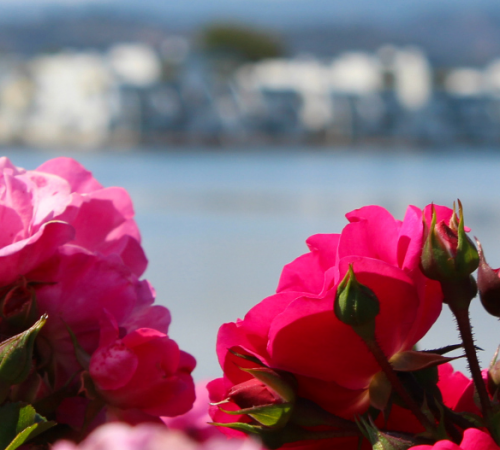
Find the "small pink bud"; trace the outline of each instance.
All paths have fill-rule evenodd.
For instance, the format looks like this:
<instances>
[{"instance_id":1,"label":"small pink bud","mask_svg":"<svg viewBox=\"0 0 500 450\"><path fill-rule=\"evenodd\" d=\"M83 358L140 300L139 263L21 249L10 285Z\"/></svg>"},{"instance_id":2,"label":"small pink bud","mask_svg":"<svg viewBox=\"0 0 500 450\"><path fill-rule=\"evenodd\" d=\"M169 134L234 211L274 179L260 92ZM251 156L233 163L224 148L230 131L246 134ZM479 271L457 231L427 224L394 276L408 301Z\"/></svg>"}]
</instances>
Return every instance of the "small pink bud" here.
<instances>
[{"instance_id":1,"label":"small pink bud","mask_svg":"<svg viewBox=\"0 0 500 450\"><path fill-rule=\"evenodd\" d=\"M296 400L296 392L295 379L287 374L277 371L265 366L254 368L239 368L243 371L249 373L253 378L232 387L228 392L226 400L216 404L224 412L231 415L247 415L257 427L265 427L265 429L280 429L285 426L293 413ZM240 409L229 411L224 410L224 403L233 402ZM249 426L245 423L241 424L237 422L230 424L237 429L241 426Z\"/></svg>"},{"instance_id":2,"label":"small pink bud","mask_svg":"<svg viewBox=\"0 0 500 450\"><path fill-rule=\"evenodd\" d=\"M474 245L465 232L462 203L458 200L459 206L459 219L457 224L457 215L454 213L448 224L443 221L437 222L437 216L434 207L432 209L432 220L430 225L424 222L425 240L421 260L421 264L424 274L429 278L443 282L454 281L467 278L478 266L479 260L478 253Z\"/></svg>"}]
</instances>

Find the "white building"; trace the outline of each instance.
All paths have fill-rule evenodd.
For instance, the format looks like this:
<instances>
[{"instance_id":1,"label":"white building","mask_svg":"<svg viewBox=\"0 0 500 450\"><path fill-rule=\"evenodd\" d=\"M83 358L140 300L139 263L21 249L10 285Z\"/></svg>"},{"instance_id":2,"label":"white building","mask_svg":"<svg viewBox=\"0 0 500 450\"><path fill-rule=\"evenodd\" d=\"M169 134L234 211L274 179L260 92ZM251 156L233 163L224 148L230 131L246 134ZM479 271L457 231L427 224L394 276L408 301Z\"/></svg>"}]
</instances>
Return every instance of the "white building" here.
<instances>
[{"instance_id":1,"label":"white building","mask_svg":"<svg viewBox=\"0 0 500 450\"><path fill-rule=\"evenodd\" d=\"M113 92L114 80L103 56L90 52L84 53L64 52L59 54L40 56L32 61L31 68L34 90L31 112L26 125L24 138L26 143L36 145L68 145L88 147L95 147L105 143L109 136L110 124L113 118Z\"/></svg>"}]
</instances>

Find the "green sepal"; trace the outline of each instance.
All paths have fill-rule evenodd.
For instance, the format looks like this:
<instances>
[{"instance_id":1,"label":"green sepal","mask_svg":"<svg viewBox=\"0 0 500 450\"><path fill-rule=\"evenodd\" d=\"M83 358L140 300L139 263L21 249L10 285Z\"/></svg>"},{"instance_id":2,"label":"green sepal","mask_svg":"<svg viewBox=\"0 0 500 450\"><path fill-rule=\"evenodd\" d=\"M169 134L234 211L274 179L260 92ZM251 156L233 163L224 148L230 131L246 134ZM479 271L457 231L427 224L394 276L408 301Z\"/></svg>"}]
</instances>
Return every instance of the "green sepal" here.
<instances>
[{"instance_id":1,"label":"green sepal","mask_svg":"<svg viewBox=\"0 0 500 450\"><path fill-rule=\"evenodd\" d=\"M308 427L327 426L347 430L355 430L356 426L354 423L344 418L331 414L309 399L298 397L294 407L294 411L289 422L295 424L301 427Z\"/></svg>"},{"instance_id":2,"label":"green sepal","mask_svg":"<svg viewBox=\"0 0 500 450\"><path fill-rule=\"evenodd\" d=\"M333 439L351 436L351 437L355 437L359 435L359 431L348 432L335 430L327 430L323 431L317 430L309 430L298 427L292 424L287 424L284 428L277 430L265 431L260 434L260 436L266 448L273 449L282 448L285 444L297 442L301 441Z\"/></svg>"},{"instance_id":3,"label":"green sepal","mask_svg":"<svg viewBox=\"0 0 500 450\"><path fill-rule=\"evenodd\" d=\"M392 386L386 376L384 372L380 371L372 377L370 382L368 392L369 390L370 405L379 410L384 411L388 405L391 396L392 390Z\"/></svg>"},{"instance_id":4,"label":"green sepal","mask_svg":"<svg viewBox=\"0 0 500 450\"><path fill-rule=\"evenodd\" d=\"M77 339L74 333L66 322L63 322L70 336L74 349L76 358L81 367L85 370L88 370L90 363L91 356L82 348Z\"/></svg>"},{"instance_id":5,"label":"green sepal","mask_svg":"<svg viewBox=\"0 0 500 450\"><path fill-rule=\"evenodd\" d=\"M451 440L446 431L445 425L444 414L444 409L439 402L435 402L440 414L440 420L438 426L433 429L430 429L426 427L426 431L421 433L416 436L421 437L425 439L433 439L434 441L443 440ZM435 418L428 404L427 397L424 397L421 407L422 412L427 418L431 423L435 423Z\"/></svg>"},{"instance_id":6,"label":"green sepal","mask_svg":"<svg viewBox=\"0 0 500 450\"><path fill-rule=\"evenodd\" d=\"M360 430L372 446L373 450L407 450L415 445L415 442L411 441L379 431L372 421L361 417L356 421Z\"/></svg>"},{"instance_id":7,"label":"green sepal","mask_svg":"<svg viewBox=\"0 0 500 450\"><path fill-rule=\"evenodd\" d=\"M500 411L497 411L493 416L491 422L491 431L493 439L497 442L499 442L500 438Z\"/></svg>"},{"instance_id":8,"label":"green sepal","mask_svg":"<svg viewBox=\"0 0 500 450\"><path fill-rule=\"evenodd\" d=\"M273 404L242 409L234 411L225 410L221 408L219 409L223 412L230 415L248 415L258 422L260 424L266 427L273 428L279 428L284 426L289 419L293 409L293 404L289 403L282 403L278 404Z\"/></svg>"},{"instance_id":9,"label":"green sepal","mask_svg":"<svg viewBox=\"0 0 500 450\"><path fill-rule=\"evenodd\" d=\"M266 367L256 368L251 369L240 367L241 370L250 374L271 389L285 402L294 402L296 398L295 387L291 386L289 382L285 380L283 376L271 369ZM292 379L291 374L288 378ZM293 381L295 385L295 380L293 380Z\"/></svg>"},{"instance_id":10,"label":"green sepal","mask_svg":"<svg viewBox=\"0 0 500 450\"><path fill-rule=\"evenodd\" d=\"M447 346L429 350L422 350L423 353L432 353L442 355L451 352L460 348L463 348L463 344L452 344L454 345L449 345Z\"/></svg>"},{"instance_id":11,"label":"green sepal","mask_svg":"<svg viewBox=\"0 0 500 450\"><path fill-rule=\"evenodd\" d=\"M439 402L435 402L437 408L438 408L439 412L439 416L440 418L439 423L437 427L436 432L438 439L443 440L447 439L451 440L446 430L445 421L445 413L444 406L442 406ZM427 405L425 399L424 401L424 405Z\"/></svg>"},{"instance_id":12,"label":"green sepal","mask_svg":"<svg viewBox=\"0 0 500 450\"><path fill-rule=\"evenodd\" d=\"M485 423L484 419L477 415L472 413L463 412L457 413L451 410L453 414L457 415L465 419L470 422L471 426L472 426L476 428L482 428L486 427L486 423ZM500 416L498 418L500 421Z\"/></svg>"},{"instance_id":13,"label":"green sepal","mask_svg":"<svg viewBox=\"0 0 500 450\"><path fill-rule=\"evenodd\" d=\"M256 357L249 355L245 355L237 352L231 349L228 349L229 352L234 355L245 360L250 361L256 364L261 367L267 367L265 364Z\"/></svg>"},{"instance_id":14,"label":"green sepal","mask_svg":"<svg viewBox=\"0 0 500 450\"><path fill-rule=\"evenodd\" d=\"M436 231L437 215L433 203L432 206L432 215L430 227L428 226L424 215L423 217L424 229L427 235L422 249L421 262L423 272L427 277L435 280L450 279L454 278L454 264L453 257L449 253L445 246L437 236ZM453 223L453 216L451 221Z\"/></svg>"},{"instance_id":15,"label":"green sepal","mask_svg":"<svg viewBox=\"0 0 500 450\"><path fill-rule=\"evenodd\" d=\"M82 429L82 434L86 431L88 427L101 411L105 407L106 403L99 393L89 373L85 371L81 375L81 385L80 392L84 393L89 400L85 412L84 421Z\"/></svg>"},{"instance_id":16,"label":"green sepal","mask_svg":"<svg viewBox=\"0 0 500 450\"><path fill-rule=\"evenodd\" d=\"M350 326L357 334L365 340L370 340L374 339L375 333L375 319L380 310L379 301L376 295L371 289L357 281L353 268L351 263L345 276L338 286L334 303L334 312L337 318L343 323Z\"/></svg>"},{"instance_id":17,"label":"green sepal","mask_svg":"<svg viewBox=\"0 0 500 450\"><path fill-rule=\"evenodd\" d=\"M456 259L456 272L463 275L469 275L477 269L479 265L479 255L477 250L471 239L466 234L464 227L463 209L461 201L458 199L459 211L458 240L457 254Z\"/></svg>"},{"instance_id":18,"label":"green sepal","mask_svg":"<svg viewBox=\"0 0 500 450\"><path fill-rule=\"evenodd\" d=\"M256 434L261 434L265 429L263 426L253 425L246 423L239 422L229 423L224 423L210 422L207 424L219 427L224 427L241 431L245 433Z\"/></svg>"},{"instance_id":19,"label":"green sepal","mask_svg":"<svg viewBox=\"0 0 500 450\"><path fill-rule=\"evenodd\" d=\"M0 343L0 380L4 383L12 385L22 383L28 376L32 368L33 352L34 346L37 335L48 319L48 315L44 314L36 323L27 330Z\"/></svg>"},{"instance_id":20,"label":"green sepal","mask_svg":"<svg viewBox=\"0 0 500 450\"><path fill-rule=\"evenodd\" d=\"M424 352L410 350L397 353L390 359L391 366L397 371L412 372L440 365L454 360L463 357L464 355L456 357L446 357L436 353Z\"/></svg>"},{"instance_id":21,"label":"green sepal","mask_svg":"<svg viewBox=\"0 0 500 450\"><path fill-rule=\"evenodd\" d=\"M68 397L74 396L77 394L77 390L73 385L73 381L75 377L79 372L75 372L70 376L66 382L61 388L57 390L37 401L33 403L34 408L43 415L49 415L55 412L64 399Z\"/></svg>"}]
</instances>

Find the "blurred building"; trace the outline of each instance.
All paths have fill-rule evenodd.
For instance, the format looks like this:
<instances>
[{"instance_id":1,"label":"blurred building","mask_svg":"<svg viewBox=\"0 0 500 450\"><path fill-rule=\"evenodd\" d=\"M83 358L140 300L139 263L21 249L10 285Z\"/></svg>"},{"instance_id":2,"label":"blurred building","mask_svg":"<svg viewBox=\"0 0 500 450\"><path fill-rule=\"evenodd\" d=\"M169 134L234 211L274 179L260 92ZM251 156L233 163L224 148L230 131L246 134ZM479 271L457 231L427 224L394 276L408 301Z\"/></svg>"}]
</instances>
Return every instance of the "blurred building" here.
<instances>
[{"instance_id":1,"label":"blurred building","mask_svg":"<svg viewBox=\"0 0 500 450\"><path fill-rule=\"evenodd\" d=\"M469 141L492 143L500 140L500 60L491 61L484 67L451 68L437 75L423 52L417 48L385 46L373 53L350 51L325 60L308 54L235 65L232 72L211 61L211 55L193 51L184 37L171 36L156 47L135 43L119 43L100 53L92 51L78 52L70 50L28 58L11 55L0 55L0 143L36 146L69 146L85 148L175 143L209 143L316 142L330 144L368 141L434 143Z\"/></svg>"}]
</instances>

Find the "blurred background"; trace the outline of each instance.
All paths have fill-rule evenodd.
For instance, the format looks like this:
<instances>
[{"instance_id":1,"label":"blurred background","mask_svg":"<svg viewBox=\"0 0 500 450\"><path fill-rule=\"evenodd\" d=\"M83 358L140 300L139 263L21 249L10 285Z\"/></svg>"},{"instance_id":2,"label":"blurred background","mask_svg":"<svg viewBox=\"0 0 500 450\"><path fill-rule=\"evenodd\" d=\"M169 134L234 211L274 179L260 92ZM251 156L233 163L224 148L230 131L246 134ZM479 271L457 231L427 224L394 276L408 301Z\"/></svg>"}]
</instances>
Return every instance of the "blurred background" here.
<instances>
[{"instance_id":1,"label":"blurred background","mask_svg":"<svg viewBox=\"0 0 500 450\"><path fill-rule=\"evenodd\" d=\"M450 206L457 197L464 203L466 222L483 244L489 263L500 267L500 4L494 0L383 0L191 0L187 2L156 0L0 0L0 149L17 165L32 169L50 157L68 155L86 165L105 186L123 185L132 195L150 264L146 276L156 288L158 302L169 307L174 315L170 335L198 359L197 379L219 376L215 352L216 331L222 323L242 318L248 309L275 291L282 266L308 250L303 241L314 233L340 232L345 223L344 213L368 204L380 204L402 220L408 203L422 207L431 202ZM483 365L487 365L500 340L500 326L475 303L472 313ZM455 326L447 310L420 346L433 348L458 342ZM465 362L458 360L454 366L465 371Z\"/></svg>"}]
</instances>

